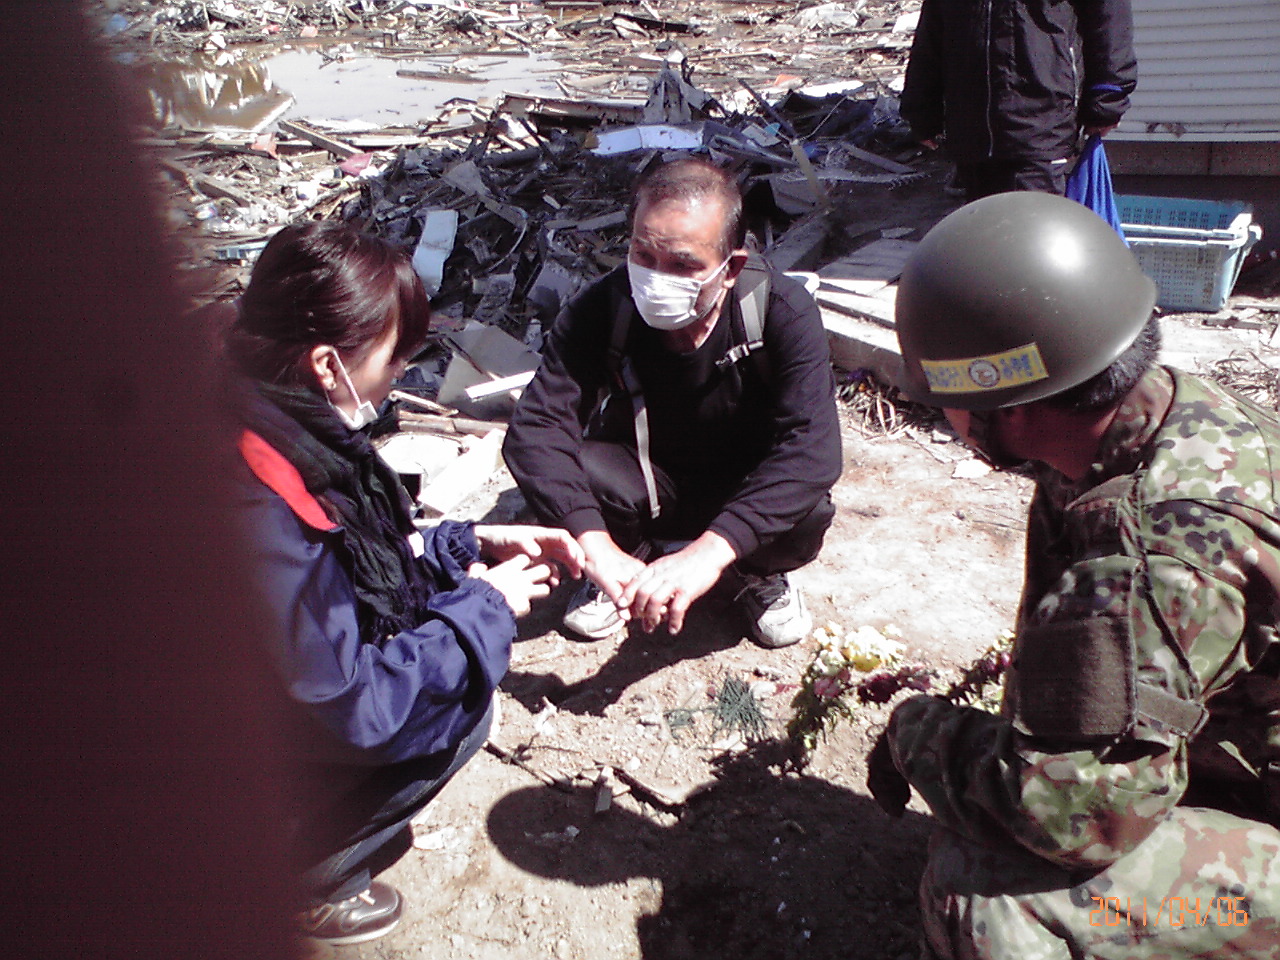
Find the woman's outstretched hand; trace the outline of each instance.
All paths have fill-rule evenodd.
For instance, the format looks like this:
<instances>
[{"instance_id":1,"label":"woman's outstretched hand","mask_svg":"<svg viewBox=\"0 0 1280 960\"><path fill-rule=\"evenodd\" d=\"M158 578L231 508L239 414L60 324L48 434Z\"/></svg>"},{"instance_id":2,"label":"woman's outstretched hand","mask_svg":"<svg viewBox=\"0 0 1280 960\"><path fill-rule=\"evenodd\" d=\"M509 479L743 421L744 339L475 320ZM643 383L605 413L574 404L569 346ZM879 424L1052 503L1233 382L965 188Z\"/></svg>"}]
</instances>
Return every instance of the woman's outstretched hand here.
<instances>
[{"instance_id":1,"label":"woman's outstretched hand","mask_svg":"<svg viewBox=\"0 0 1280 960\"><path fill-rule=\"evenodd\" d=\"M510 559L493 566L480 563L472 564L468 569L468 576L486 581L501 593L517 617L523 616L530 612L532 600L549 596L555 574L553 565L546 563L531 563L527 555L519 554Z\"/></svg>"},{"instance_id":2,"label":"woman's outstretched hand","mask_svg":"<svg viewBox=\"0 0 1280 960\"><path fill-rule=\"evenodd\" d=\"M474 527L482 558L503 563L519 556L550 566L549 587L557 586L560 578L557 564L566 571L571 578L577 579L582 576L585 559L582 548L565 530L531 525L494 525L479 524Z\"/></svg>"}]
</instances>

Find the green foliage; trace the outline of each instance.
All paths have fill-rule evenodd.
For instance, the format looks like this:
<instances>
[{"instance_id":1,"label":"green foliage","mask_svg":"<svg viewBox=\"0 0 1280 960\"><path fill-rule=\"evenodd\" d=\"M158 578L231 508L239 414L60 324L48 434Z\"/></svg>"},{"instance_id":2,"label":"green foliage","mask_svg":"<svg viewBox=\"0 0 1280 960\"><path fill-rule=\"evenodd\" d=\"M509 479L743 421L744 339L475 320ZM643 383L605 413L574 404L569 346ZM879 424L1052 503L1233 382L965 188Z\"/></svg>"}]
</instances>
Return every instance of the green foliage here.
<instances>
[{"instance_id":1,"label":"green foliage","mask_svg":"<svg viewBox=\"0 0 1280 960\"><path fill-rule=\"evenodd\" d=\"M722 681L714 702L705 707L693 708L682 707L666 711L664 716L673 737L678 737L680 732L694 729L698 715L707 715L712 719L714 735L728 731L739 733L748 741L765 739L768 729L769 719L748 683L738 678L726 675Z\"/></svg>"}]
</instances>

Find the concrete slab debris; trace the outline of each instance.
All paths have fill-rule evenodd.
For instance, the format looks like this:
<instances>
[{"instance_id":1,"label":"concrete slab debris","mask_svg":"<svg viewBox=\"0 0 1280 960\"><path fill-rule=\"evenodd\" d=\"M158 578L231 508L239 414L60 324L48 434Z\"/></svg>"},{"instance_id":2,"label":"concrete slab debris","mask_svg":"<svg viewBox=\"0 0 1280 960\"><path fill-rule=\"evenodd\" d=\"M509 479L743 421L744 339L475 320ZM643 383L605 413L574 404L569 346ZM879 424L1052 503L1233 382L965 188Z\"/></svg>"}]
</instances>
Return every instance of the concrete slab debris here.
<instances>
[{"instance_id":1,"label":"concrete slab debris","mask_svg":"<svg viewBox=\"0 0 1280 960\"><path fill-rule=\"evenodd\" d=\"M496 429L470 444L466 452L449 464L433 479L422 488L417 499L427 518L436 519L444 516L493 475L501 461L501 446L504 432Z\"/></svg>"}]
</instances>

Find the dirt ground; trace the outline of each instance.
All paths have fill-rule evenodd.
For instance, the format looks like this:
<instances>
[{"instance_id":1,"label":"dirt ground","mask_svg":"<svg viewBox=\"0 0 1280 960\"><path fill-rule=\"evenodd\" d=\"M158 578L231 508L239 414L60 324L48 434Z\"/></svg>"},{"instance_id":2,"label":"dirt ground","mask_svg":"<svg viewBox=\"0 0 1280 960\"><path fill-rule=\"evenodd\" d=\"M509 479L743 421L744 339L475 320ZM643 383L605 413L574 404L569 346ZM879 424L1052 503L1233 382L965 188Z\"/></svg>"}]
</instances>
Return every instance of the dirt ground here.
<instances>
[{"instance_id":1,"label":"dirt ground","mask_svg":"<svg viewBox=\"0 0 1280 960\"><path fill-rule=\"evenodd\" d=\"M865 754L886 709L864 708L861 723L845 723L819 748L804 775L780 773L778 749L790 704L817 642L769 652L747 641L732 596L722 591L703 600L681 636L632 634L614 641L583 644L555 629L571 587L562 587L525 621L501 695L501 721L492 742L425 811L415 827L414 848L385 875L408 899L404 921L391 936L367 946L325 950L319 956L456 960L516 958L676 960L680 958L895 958L915 956L918 925L915 891L930 823L918 800L903 820L892 821L873 804L863 784ZM962 446L928 430L892 438L866 436L848 415L844 435L846 469L835 491L838 515L821 558L797 574L818 623L900 627L911 657L953 674L993 642L1012 616L1020 581L1021 525L1031 489L1027 478L1007 472L956 480L956 463L972 460ZM708 711L726 677L749 683L769 721L768 740L748 745L732 731L716 730ZM519 509L519 495L508 488L477 509L506 519Z\"/></svg>"}]
</instances>

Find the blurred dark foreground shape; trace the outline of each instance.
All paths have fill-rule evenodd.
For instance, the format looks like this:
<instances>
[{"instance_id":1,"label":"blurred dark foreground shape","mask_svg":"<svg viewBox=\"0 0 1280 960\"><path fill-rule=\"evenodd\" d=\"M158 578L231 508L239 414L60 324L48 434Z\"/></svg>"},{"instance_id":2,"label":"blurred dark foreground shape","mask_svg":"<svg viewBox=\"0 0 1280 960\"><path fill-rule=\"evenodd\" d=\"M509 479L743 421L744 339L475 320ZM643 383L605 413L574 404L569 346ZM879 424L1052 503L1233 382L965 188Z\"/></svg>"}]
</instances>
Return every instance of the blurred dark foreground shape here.
<instances>
[{"instance_id":1,"label":"blurred dark foreground shape","mask_svg":"<svg viewBox=\"0 0 1280 960\"><path fill-rule=\"evenodd\" d=\"M4 744L3 945L6 957L287 958L287 898L273 826L278 758L265 670L253 644L218 486L227 454L215 422L213 377L204 335L181 315L150 189L150 168L129 143L133 98L116 87L74 4L10 4L0 48L3 90L3 346L0 495L0 541L6 554L2 589Z\"/></svg>"}]
</instances>

